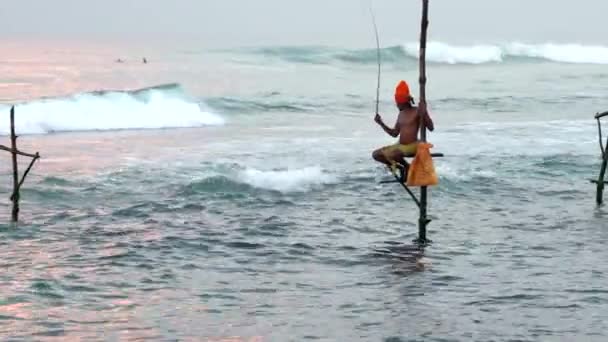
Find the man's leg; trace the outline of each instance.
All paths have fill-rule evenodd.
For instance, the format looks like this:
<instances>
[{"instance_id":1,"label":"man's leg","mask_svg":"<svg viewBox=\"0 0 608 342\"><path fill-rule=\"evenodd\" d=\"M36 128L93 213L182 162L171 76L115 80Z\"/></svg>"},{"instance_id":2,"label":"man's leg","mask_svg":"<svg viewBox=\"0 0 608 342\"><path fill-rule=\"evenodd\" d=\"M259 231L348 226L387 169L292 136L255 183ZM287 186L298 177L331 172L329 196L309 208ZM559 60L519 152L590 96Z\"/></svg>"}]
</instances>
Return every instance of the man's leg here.
<instances>
[{"instance_id":1,"label":"man's leg","mask_svg":"<svg viewBox=\"0 0 608 342\"><path fill-rule=\"evenodd\" d=\"M391 164L387 157L387 150L390 146L386 146L373 151L372 155L373 159L388 166Z\"/></svg>"},{"instance_id":2,"label":"man's leg","mask_svg":"<svg viewBox=\"0 0 608 342\"><path fill-rule=\"evenodd\" d=\"M399 148L394 151L396 151L392 158L399 161L399 163L403 165L401 179L403 183L407 180L407 176L409 169L410 165L405 158L408 157L415 157L417 150L418 142L405 145L399 145Z\"/></svg>"},{"instance_id":3,"label":"man's leg","mask_svg":"<svg viewBox=\"0 0 608 342\"><path fill-rule=\"evenodd\" d=\"M404 182L407 176L407 169L409 165L407 163L404 159L404 154L398 149L391 145L392 146L386 146L379 149L375 150L372 154L373 159L384 164L390 168L392 172L396 172L396 169L398 169L400 173L399 177L400 181Z\"/></svg>"},{"instance_id":4,"label":"man's leg","mask_svg":"<svg viewBox=\"0 0 608 342\"><path fill-rule=\"evenodd\" d=\"M406 161L405 158L405 154L401 151L397 149L393 150L395 151L392 151L389 157L391 160L395 161L400 172L400 176L399 177L401 182L405 182L407 179L407 175L409 167L409 165Z\"/></svg>"}]
</instances>

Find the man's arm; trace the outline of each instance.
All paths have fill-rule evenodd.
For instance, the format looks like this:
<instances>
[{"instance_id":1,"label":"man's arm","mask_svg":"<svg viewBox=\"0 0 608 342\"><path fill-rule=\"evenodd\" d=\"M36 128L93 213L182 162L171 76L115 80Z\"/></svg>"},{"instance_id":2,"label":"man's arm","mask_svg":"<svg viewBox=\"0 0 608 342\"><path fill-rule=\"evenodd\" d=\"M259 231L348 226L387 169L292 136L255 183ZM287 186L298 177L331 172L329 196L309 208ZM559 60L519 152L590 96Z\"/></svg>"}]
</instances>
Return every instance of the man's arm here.
<instances>
[{"instance_id":1,"label":"man's arm","mask_svg":"<svg viewBox=\"0 0 608 342\"><path fill-rule=\"evenodd\" d=\"M434 131L434 124L428 112L426 112L424 116L425 124L426 126L431 132Z\"/></svg>"},{"instance_id":2,"label":"man's arm","mask_svg":"<svg viewBox=\"0 0 608 342\"><path fill-rule=\"evenodd\" d=\"M389 135L393 137L397 137L399 135L398 122L398 120L395 124L395 128L391 128L384 124L379 114L376 114L375 118L375 122L379 124L384 131Z\"/></svg>"},{"instance_id":3,"label":"man's arm","mask_svg":"<svg viewBox=\"0 0 608 342\"><path fill-rule=\"evenodd\" d=\"M434 131L434 124L428 112L427 108L426 103L420 103L418 108L419 112L419 115L422 114L423 121L426 128L430 131Z\"/></svg>"}]
</instances>

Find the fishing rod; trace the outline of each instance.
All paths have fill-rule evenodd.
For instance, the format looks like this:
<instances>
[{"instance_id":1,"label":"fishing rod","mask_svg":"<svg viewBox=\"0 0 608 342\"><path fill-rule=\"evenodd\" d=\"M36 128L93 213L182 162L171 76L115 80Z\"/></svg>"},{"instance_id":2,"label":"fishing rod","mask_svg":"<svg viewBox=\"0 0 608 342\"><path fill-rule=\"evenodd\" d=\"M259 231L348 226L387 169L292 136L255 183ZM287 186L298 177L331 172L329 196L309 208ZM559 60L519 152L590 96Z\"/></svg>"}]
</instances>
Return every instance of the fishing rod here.
<instances>
[{"instance_id":1,"label":"fishing rod","mask_svg":"<svg viewBox=\"0 0 608 342\"><path fill-rule=\"evenodd\" d=\"M375 113L378 114L379 110L379 95L380 91L381 73L381 52L380 47L379 36L377 26L373 9L372 3L370 0L370 11L376 39L377 47L377 52L378 74L377 84L376 99L376 108Z\"/></svg>"}]
</instances>

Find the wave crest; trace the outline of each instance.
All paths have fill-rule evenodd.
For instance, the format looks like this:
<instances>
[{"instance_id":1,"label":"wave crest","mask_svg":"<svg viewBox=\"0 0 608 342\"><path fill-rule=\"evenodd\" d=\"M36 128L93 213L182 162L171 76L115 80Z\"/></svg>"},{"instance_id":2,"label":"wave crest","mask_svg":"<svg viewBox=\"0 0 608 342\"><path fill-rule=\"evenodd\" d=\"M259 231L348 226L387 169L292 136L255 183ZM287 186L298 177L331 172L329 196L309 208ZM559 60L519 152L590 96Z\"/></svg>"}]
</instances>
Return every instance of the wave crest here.
<instances>
[{"instance_id":1,"label":"wave crest","mask_svg":"<svg viewBox=\"0 0 608 342\"><path fill-rule=\"evenodd\" d=\"M469 64L498 63L516 59L537 59L556 62L569 63L604 64L608 64L608 47L598 46L588 46L576 44L554 44L550 43L542 44L527 44L515 42L502 45L489 45L455 46L437 42L432 42L427 45L427 57L429 61L438 63L457 64L464 63ZM405 51L410 57L416 57L418 53L418 47L416 43L410 43L403 46Z\"/></svg>"},{"instance_id":2,"label":"wave crest","mask_svg":"<svg viewBox=\"0 0 608 342\"><path fill-rule=\"evenodd\" d=\"M427 60L432 63L447 64L469 64L502 63L511 61L532 60L547 61L563 63L598 64L608 64L608 47L596 45L543 43L539 44L530 44L515 42L500 44L454 45L441 42L428 42L427 47ZM317 47L277 47L254 50L254 53L267 57L278 58L293 63L328 64L335 62L362 64L377 63L377 49L341 49ZM419 54L419 43L413 42L401 45L381 48L382 62L392 64L415 63Z\"/></svg>"},{"instance_id":3,"label":"wave crest","mask_svg":"<svg viewBox=\"0 0 608 342\"><path fill-rule=\"evenodd\" d=\"M209 125L222 125L225 121L219 116L209 111L206 106L188 98L179 85L173 84L159 86L129 91L103 90L79 94L68 97L42 99L24 103L16 106L16 130L21 134L38 134L67 131L112 130L125 129L148 129L190 127L195 127ZM0 135L9 134L9 124L3 119L0 123ZM10 106L0 106L0 112L8 112Z\"/></svg>"},{"instance_id":4,"label":"wave crest","mask_svg":"<svg viewBox=\"0 0 608 342\"><path fill-rule=\"evenodd\" d=\"M244 182L258 188L267 189L282 192L304 192L309 191L318 186L334 182L336 181L336 177L330 174L325 173L318 167L309 167L304 169L273 171L262 171L254 169L247 169L240 175Z\"/></svg>"},{"instance_id":5,"label":"wave crest","mask_svg":"<svg viewBox=\"0 0 608 342\"><path fill-rule=\"evenodd\" d=\"M260 170L252 168L247 168L243 170L236 170L236 167L227 168L222 167L208 174L202 179L188 185L187 192L197 192L224 193L228 192L243 193L259 190L274 191L281 193L299 193L311 191L336 182L338 178L334 175L326 172L319 167L309 167L298 169L274 170Z\"/></svg>"}]
</instances>

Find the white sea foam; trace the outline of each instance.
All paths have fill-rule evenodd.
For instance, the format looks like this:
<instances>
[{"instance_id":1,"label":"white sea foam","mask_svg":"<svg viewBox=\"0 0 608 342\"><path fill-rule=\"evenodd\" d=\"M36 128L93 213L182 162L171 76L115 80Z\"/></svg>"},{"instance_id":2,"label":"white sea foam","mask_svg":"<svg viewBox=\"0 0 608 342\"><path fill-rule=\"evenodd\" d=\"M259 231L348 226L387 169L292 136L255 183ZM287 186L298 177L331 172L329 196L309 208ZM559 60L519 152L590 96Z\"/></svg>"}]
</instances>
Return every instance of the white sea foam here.
<instances>
[{"instance_id":1,"label":"white sea foam","mask_svg":"<svg viewBox=\"0 0 608 342\"><path fill-rule=\"evenodd\" d=\"M42 134L51 132L128 129L144 129L190 127L210 125L223 125L223 118L207 110L204 106L188 99L178 88L159 87L136 92L101 92L80 94L71 97L39 100L21 104L16 106L16 131L20 134ZM0 135L8 134L9 130L8 120L0 120ZM1 105L0 112L8 114L10 106Z\"/></svg>"},{"instance_id":2,"label":"white sea foam","mask_svg":"<svg viewBox=\"0 0 608 342\"><path fill-rule=\"evenodd\" d=\"M301 169L273 171L263 171L255 169L247 169L239 174L239 180L258 188L273 190L283 192L298 192L309 191L318 186L331 183L337 180L336 176L331 174L326 173L319 167L308 167Z\"/></svg>"},{"instance_id":3,"label":"white sea foam","mask_svg":"<svg viewBox=\"0 0 608 342\"><path fill-rule=\"evenodd\" d=\"M426 56L429 61L437 63L458 64L500 63L510 58L533 58L565 63L608 64L608 47L596 45L564 44L545 43L541 44L527 44L516 42L498 45L493 44L475 45L452 45L440 42L428 42ZM418 43L408 43L403 46L405 53L409 56L417 58L419 53Z\"/></svg>"}]
</instances>

